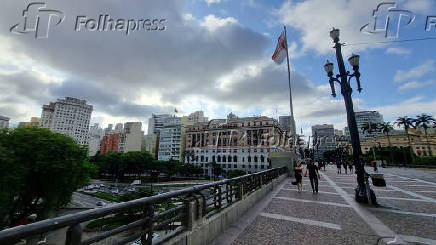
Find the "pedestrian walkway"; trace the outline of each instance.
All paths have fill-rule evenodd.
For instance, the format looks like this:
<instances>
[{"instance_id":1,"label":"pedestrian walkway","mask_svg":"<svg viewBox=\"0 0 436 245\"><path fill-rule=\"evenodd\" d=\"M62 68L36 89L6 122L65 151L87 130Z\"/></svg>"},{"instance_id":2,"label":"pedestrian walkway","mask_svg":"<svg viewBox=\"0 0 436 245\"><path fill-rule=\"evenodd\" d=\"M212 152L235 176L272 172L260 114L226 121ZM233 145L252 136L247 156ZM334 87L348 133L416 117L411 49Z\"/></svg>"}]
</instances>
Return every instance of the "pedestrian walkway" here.
<instances>
[{"instance_id":1,"label":"pedestrian walkway","mask_svg":"<svg viewBox=\"0 0 436 245\"><path fill-rule=\"evenodd\" d=\"M385 174L388 187L373 187L380 207L359 204L354 201L354 189L356 185L356 174L337 174L336 168L330 168L325 171L321 171L321 179L318 194L313 194L310 185L309 178L303 178L303 192L299 193L291 183L292 179L287 179L248 213L241 217L241 221L231 227L217 238L214 244L248 244L369 244L376 244L380 238L385 237L384 241L392 241L396 236L397 244L436 244L436 184L423 180L390 174Z\"/></svg>"}]
</instances>

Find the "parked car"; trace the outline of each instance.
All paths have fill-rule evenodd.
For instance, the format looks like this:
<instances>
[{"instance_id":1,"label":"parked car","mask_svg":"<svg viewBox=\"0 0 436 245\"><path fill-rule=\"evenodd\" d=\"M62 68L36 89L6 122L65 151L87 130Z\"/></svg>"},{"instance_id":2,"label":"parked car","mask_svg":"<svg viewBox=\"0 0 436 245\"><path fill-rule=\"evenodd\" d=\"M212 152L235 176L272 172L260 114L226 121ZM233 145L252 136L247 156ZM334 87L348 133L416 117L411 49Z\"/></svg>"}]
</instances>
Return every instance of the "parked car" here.
<instances>
[{"instance_id":1,"label":"parked car","mask_svg":"<svg viewBox=\"0 0 436 245\"><path fill-rule=\"evenodd\" d=\"M99 201L95 204L98 206L103 207L107 205L108 204L102 201Z\"/></svg>"}]
</instances>

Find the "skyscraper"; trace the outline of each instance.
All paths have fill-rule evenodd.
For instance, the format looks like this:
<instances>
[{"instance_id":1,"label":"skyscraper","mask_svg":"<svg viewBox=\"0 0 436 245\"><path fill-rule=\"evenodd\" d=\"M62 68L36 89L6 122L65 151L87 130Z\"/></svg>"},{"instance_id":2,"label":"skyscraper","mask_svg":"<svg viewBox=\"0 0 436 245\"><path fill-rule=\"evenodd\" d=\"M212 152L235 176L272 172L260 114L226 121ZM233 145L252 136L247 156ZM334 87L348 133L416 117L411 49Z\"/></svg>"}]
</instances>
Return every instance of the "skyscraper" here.
<instances>
[{"instance_id":1,"label":"skyscraper","mask_svg":"<svg viewBox=\"0 0 436 245\"><path fill-rule=\"evenodd\" d=\"M164 118L173 117L169 114L162 114L158 115L156 114L152 114L151 118L149 119L148 128L148 135L158 134L160 129L163 127L163 121L166 119Z\"/></svg>"},{"instance_id":2,"label":"skyscraper","mask_svg":"<svg viewBox=\"0 0 436 245\"><path fill-rule=\"evenodd\" d=\"M89 125L92 112L94 106L86 104L86 101L71 97L67 97L64 99L60 99L47 105L43 105L42 110L40 125L42 127L50 129L51 131L60 133L71 136L79 145L87 145L89 138Z\"/></svg>"},{"instance_id":3,"label":"skyscraper","mask_svg":"<svg viewBox=\"0 0 436 245\"><path fill-rule=\"evenodd\" d=\"M324 124L322 125L316 125L312 126L312 133L314 152L314 156L315 160L323 159L323 155L325 151L335 150L336 146L335 133L334 126L332 125Z\"/></svg>"}]
</instances>

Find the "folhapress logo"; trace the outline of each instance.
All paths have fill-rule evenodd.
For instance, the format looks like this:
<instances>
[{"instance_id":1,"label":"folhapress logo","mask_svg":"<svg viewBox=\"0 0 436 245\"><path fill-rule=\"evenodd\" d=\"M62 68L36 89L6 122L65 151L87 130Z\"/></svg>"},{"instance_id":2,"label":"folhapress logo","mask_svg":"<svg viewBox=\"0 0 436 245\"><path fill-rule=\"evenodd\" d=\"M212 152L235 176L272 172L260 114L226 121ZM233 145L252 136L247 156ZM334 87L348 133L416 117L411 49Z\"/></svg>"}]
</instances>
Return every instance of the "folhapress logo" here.
<instances>
[{"instance_id":1,"label":"folhapress logo","mask_svg":"<svg viewBox=\"0 0 436 245\"><path fill-rule=\"evenodd\" d=\"M33 3L30 3L27 7L23 12L23 21L11 27L10 31L15 34L29 34L34 33L36 39L43 38L48 38L49 30L53 26L52 22L56 26L63 22L65 18L64 14L61 11L47 8L47 4L42 2L37 2Z\"/></svg>"}]
</instances>

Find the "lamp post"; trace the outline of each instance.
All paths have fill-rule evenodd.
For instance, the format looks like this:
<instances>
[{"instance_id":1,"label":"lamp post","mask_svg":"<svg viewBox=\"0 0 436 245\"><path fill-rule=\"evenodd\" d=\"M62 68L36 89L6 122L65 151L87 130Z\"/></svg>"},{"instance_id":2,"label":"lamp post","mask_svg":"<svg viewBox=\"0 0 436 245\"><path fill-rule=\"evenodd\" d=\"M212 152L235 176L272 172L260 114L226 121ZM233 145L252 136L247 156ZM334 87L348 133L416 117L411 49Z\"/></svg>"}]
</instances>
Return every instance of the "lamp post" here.
<instances>
[{"instance_id":1,"label":"lamp post","mask_svg":"<svg viewBox=\"0 0 436 245\"><path fill-rule=\"evenodd\" d=\"M354 71L351 75L349 71L346 71L341 50L343 44L339 43L339 38L340 30L334 28L330 32L330 36L335 44L336 56L339 69L339 73L335 77L333 73L334 68L334 64L327 60L327 63L323 66L329 78L329 81L332 92L332 96L336 97L334 82L336 82L340 85L342 96L343 94L347 115L347 121L350 133L353 151L353 162L355 166L357 177L357 181L358 185L355 191L355 197L357 202L375 203L375 195L371 193L367 179L368 177L365 171L363 163L361 148L357 125L354 112L352 98L352 89L350 83L351 78L355 78L357 82L357 89L360 93L362 90L360 83L359 60L359 55L353 54L348 60Z\"/></svg>"}]
</instances>

